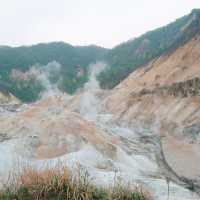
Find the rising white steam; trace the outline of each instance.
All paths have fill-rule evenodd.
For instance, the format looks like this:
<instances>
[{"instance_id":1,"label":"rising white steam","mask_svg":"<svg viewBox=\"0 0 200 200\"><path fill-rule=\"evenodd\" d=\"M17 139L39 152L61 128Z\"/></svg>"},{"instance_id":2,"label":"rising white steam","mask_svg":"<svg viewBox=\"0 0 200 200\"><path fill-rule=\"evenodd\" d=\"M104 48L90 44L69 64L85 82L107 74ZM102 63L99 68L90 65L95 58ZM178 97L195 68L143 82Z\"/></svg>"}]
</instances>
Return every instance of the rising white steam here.
<instances>
[{"instance_id":1,"label":"rising white steam","mask_svg":"<svg viewBox=\"0 0 200 200\"><path fill-rule=\"evenodd\" d=\"M58 62L54 61L53 61L44 66L37 64L33 65L30 69L25 72L21 71L17 69L13 69L11 72L10 77L14 80L15 80L19 88L20 86L19 82L20 83L24 83L22 84L25 85L30 84L30 80L34 80L40 84L44 89L44 91L40 94L41 98L49 96L52 96L60 93L60 92L57 86L61 76L60 77L61 71L61 66ZM51 78L54 77L54 83L51 82Z\"/></svg>"},{"instance_id":2,"label":"rising white steam","mask_svg":"<svg viewBox=\"0 0 200 200\"><path fill-rule=\"evenodd\" d=\"M106 69L107 65L107 64L102 62L98 62L94 64L91 64L89 67L90 72L89 79L89 80L84 86L84 92L81 100L80 107L80 114L87 118L87 119L92 121L96 121L99 109L99 100L96 94L100 89L100 87L97 77L100 73Z\"/></svg>"},{"instance_id":3,"label":"rising white steam","mask_svg":"<svg viewBox=\"0 0 200 200\"><path fill-rule=\"evenodd\" d=\"M94 64L91 64L89 67L89 80L84 86L84 90L87 91L95 90L100 89L100 87L99 83L97 79L97 76L106 69L107 65L107 64L102 62L98 62Z\"/></svg>"},{"instance_id":4,"label":"rising white steam","mask_svg":"<svg viewBox=\"0 0 200 200\"><path fill-rule=\"evenodd\" d=\"M52 82L51 84L50 77L53 75L59 77L60 72L61 68L61 66L58 62L54 61L49 63L45 66L40 67L40 74L37 78L37 80L41 83L45 90L44 91L41 95L42 98L56 95L60 93L60 92L57 86L57 83L53 84ZM57 81L58 83L58 80Z\"/></svg>"}]
</instances>

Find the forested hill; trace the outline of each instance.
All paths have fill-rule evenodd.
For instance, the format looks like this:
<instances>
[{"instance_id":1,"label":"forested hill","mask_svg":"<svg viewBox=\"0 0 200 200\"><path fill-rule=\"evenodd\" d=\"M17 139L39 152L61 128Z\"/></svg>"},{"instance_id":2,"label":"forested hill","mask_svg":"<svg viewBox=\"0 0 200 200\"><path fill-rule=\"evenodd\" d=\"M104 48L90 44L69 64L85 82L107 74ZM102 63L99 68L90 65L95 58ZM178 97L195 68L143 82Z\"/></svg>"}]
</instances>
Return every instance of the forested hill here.
<instances>
[{"instance_id":1,"label":"forested hill","mask_svg":"<svg viewBox=\"0 0 200 200\"><path fill-rule=\"evenodd\" d=\"M13 48L12 47L2 46L0 48L0 89L9 91L19 98L24 101L33 101L37 99L43 89L43 85L39 82L36 76L35 77L37 68L39 75L41 68L50 68L50 81L57 85L60 89L69 93L73 93L79 88L80 88L87 79L88 68L89 64L103 59L108 50L94 45L88 46L73 46L69 44L62 42L52 42L54 43L41 44L30 46L25 46ZM59 72L52 71L55 66L53 65L59 65ZM58 63L50 63L54 61ZM49 65L46 67L44 66Z\"/></svg>"},{"instance_id":2,"label":"forested hill","mask_svg":"<svg viewBox=\"0 0 200 200\"><path fill-rule=\"evenodd\" d=\"M163 54L173 50L182 45L193 37L200 32L200 9L194 9L190 14L176 20L176 21L169 24L165 26L152 31L148 32L141 36L125 43L123 43L114 48L106 54L106 59L110 66L112 67L103 74L102 74L100 78L102 86L106 88L111 88L118 84L122 80L129 74L137 68L151 60Z\"/></svg>"},{"instance_id":3,"label":"forested hill","mask_svg":"<svg viewBox=\"0 0 200 200\"><path fill-rule=\"evenodd\" d=\"M0 46L0 90L6 91L10 92L22 100L27 102L36 100L42 91L45 89L43 84L38 79L38 73L45 72L48 76L49 81L61 90L69 93L73 93L87 81L88 75L88 65L97 61L106 61L110 67L99 76L99 79L103 88L112 88L129 75L134 70L155 58L170 51L172 51L192 38L200 32L200 9L194 9L190 14L176 20L176 21L158 29L148 32L137 38L121 44L110 50L93 45L89 46L73 46L69 44L61 42L58 42L13 48L5 46ZM58 63L50 63L55 60ZM60 70L54 70L54 68L59 69ZM47 73L47 68L50 69Z\"/></svg>"},{"instance_id":4,"label":"forested hill","mask_svg":"<svg viewBox=\"0 0 200 200\"><path fill-rule=\"evenodd\" d=\"M27 70L32 65L39 63L42 65L45 65L54 60L58 62L62 65L66 67L72 67L80 65L85 67L92 62L94 62L97 60L102 59L107 52L106 48L102 48L94 45L88 46L73 46L69 44L62 42L54 42L50 43L43 43L31 46L26 46L11 48L13 47L1 46L0 49L0 67L3 67L9 69L14 67L19 68L23 70Z\"/></svg>"}]
</instances>

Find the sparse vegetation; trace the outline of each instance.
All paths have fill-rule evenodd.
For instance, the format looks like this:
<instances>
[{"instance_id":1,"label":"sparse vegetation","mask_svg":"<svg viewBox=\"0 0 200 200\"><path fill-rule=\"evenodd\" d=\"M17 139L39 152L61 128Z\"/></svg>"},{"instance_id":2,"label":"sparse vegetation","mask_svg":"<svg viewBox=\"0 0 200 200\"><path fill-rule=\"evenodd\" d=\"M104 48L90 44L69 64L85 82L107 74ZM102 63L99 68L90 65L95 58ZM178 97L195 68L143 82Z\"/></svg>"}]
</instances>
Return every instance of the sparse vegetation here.
<instances>
[{"instance_id":1,"label":"sparse vegetation","mask_svg":"<svg viewBox=\"0 0 200 200\"><path fill-rule=\"evenodd\" d=\"M126 187L119 183L116 183L114 187L110 188L104 188L95 186L91 184L87 172L79 172L76 176L71 174L67 168L63 167L52 169L47 169L40 171L33 169L25 169L22 175L15 177L12 181L13 185L4 189L0 193L0 199L3 200L152 200L151 195L147 192L142 189L142 188L126 186Z\"/></svg>"}]
</instances>

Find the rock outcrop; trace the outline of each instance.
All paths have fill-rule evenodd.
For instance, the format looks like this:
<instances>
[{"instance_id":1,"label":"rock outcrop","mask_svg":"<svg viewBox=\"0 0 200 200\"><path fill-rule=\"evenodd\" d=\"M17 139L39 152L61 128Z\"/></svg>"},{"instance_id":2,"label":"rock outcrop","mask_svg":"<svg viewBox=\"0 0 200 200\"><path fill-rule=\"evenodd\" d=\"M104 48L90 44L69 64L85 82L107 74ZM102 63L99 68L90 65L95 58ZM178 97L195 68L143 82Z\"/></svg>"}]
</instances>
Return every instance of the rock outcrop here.
<instances>
[{"instance_id":1,"label":"rock outcrop","mask_svg":"<svg viewBox=\"0 0 200 200\"><path fill-rule=\"evenodd\" d=\"M179 97L182 98L199 96L200 94L200 79L199 77L195 77L195 78L180 82L174 83L172 85L164 86L160 87L158 86L151 90L152 89L145 89L145 88L140 91L136 93L131 93L132 97L137 97L137 96L141 97L144 95L148 95L152 94L156 95L167 96Z\"/></svg>"}]
</instances>

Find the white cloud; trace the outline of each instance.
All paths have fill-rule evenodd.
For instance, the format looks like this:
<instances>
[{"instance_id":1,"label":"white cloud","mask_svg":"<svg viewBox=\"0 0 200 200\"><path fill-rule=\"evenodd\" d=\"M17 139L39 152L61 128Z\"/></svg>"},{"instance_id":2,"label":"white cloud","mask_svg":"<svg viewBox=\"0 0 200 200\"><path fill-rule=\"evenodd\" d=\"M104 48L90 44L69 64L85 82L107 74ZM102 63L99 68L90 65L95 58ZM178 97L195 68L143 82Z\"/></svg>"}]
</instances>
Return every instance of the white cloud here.
<instances>
[{"instance_id":1,"label":"white cloud","mask_svg":"<svg viewBox=\"0 0 200 200\"><path fill-rule=\"evenodd\" d=\"M42 0L0 0L0 22L1 28L0 45L6 44L11 45L34 44L32 43L55 41L63 41L78 45L84 45L93 43L108 47L110 47L130 38L135 37L149 30L166 24L190 12L192 8L196 8L200 7L200 0L172 0L165 1L155 0L101 0Z\"/></svg>"}]
</instances>

